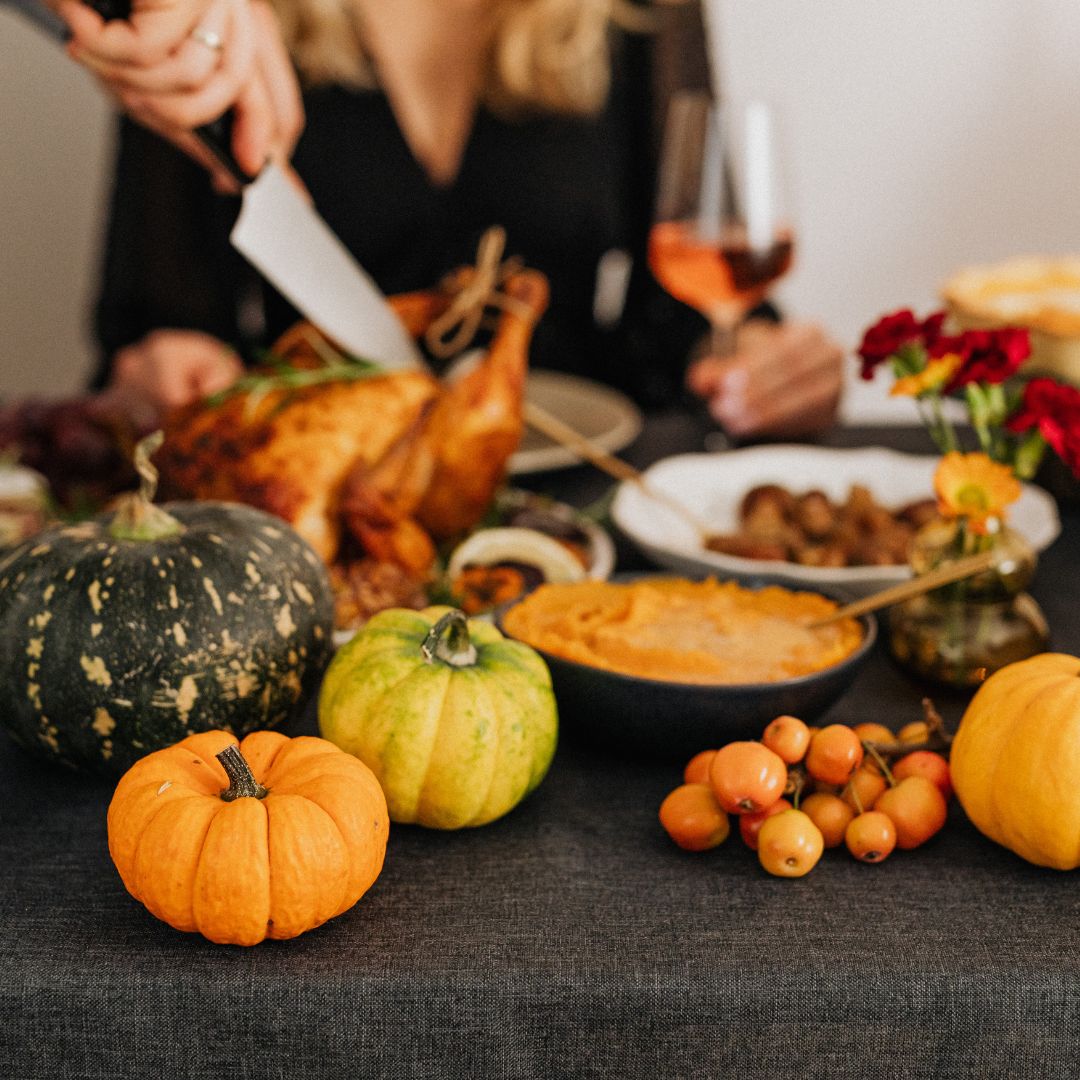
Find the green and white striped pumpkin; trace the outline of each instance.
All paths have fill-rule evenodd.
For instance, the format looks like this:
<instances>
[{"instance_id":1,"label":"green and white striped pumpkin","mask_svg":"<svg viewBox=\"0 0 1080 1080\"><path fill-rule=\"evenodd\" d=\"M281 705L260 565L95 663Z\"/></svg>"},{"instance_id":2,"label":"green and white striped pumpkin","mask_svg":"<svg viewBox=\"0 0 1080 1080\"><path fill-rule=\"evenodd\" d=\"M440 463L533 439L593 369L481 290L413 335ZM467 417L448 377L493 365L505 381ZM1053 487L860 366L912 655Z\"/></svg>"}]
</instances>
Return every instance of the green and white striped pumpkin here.
<instances>
[{"instance_id":1,"label":"green and white striped pumpkin","mask_svg":"<svg viewBox=\"0 0 1080 1080\"><path fill-rule=\"evenodd\" d=\"M238 736L279 725L305 704L330 657L333 603L325 568L307 543L284 522L264 512L237 504L198 502L151 506L152 480L117 513L39 533L0 560L0 718L18 745L74 767L118 775L138 758L199 731L224 727Z\"/></svg>"},{"instance_id":2,"label":"green and white striped pumpkin","mask_svg":"<svg viewBox=\"0 0 1080 1080\"><path fill-rule=\"evenodd\" d=\"M495 626L444 606L420 610L390 609L375 614L332 660L321 686L318 710L321 735L364 762L375 774L386 795L391 821L443 829L484 825L506 814L539 785L555 755L558 714L548 669L539 654L522 643L505 638Z\"/></svg>"}]
</instances>

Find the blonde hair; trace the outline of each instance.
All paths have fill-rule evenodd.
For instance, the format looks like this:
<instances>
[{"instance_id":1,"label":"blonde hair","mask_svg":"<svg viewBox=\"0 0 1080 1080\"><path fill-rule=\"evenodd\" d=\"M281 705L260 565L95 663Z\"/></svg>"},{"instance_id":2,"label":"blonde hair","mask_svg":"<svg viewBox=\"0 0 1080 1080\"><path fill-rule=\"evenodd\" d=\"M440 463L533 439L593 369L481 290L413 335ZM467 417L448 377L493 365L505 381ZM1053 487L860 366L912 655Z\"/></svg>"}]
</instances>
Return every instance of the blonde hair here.
<instances>
[{"instance_id":1,"label":"blonde hair","mask_svg":"<svg viewBox=\"0 0 1080 1080\"><path fill-rule=\"evenodd\" d=\"M649 24L647 11L625 0L503 0L495 6L490 60L481 96L484 105L503 114L536 111L586 115L599 110L607 93L610 77L608 30L612 21L631 29L645 29ZM348 0L273 0L285 41L301 75L307 85L336 84L354 88L372 88L376 83L373 68L366 50L357 16Z\"/></svg>"}]
</instances>

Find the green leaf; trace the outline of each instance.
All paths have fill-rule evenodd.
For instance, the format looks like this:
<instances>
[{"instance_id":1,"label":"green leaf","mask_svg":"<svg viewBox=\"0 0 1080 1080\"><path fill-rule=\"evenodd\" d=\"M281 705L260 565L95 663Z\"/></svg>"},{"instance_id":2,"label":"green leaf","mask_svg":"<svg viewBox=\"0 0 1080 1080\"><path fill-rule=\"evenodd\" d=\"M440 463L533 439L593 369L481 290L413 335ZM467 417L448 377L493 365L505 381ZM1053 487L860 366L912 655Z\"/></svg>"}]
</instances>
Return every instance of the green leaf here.
<instances>
[{"instance_id":1,"label":"green leaf","mask_svg":"<svg viewBox=\"0 0 1080 1080\"><path fill-rule=\"evenodd\" d=\"M1022 403L1024 395L1023 389L1018 385L1013 385L1005 386L1003 383L1003 391L1005 404L1003 415L1003 420L1013 415Z\"/></svg>"},{"instance_id":2,"label":"green leaf","mask_svg":"<svg viewBox=\"0 0 1080 1080\"><path fill-rule=\"evenodd\" d=\"M290 391L278 405L276 411L286 408L292 398L292 392L312 386L336 382L349 382L361 380L382 373L384 369L373 361L334 350L323 341L317 351L324 364L320 368L295 368L281 357L268 352L263 355L262 364L271 370L257 370L243 376L228 387L206 399L206 406L216 408L236 395L246 393L251 395L250 408L254 409L266 394L281 390Z\"/></svg>"},{"instance_id":3,"label":"green leaf","mask_svg":"<svg viewBox=\"0 0 1080 1080\"><path fill-rule=\"evenodd\" d=\"M617 484L608 488L601 496L578 511L578 515L582 520L602 526L611 526L611 508L618 490Z\"/></svg>"},{"instance_id":4,"label":"green leaf","mask_svg":"<svg viewBox=\"0 0 1080 1080\"><path fill-rule=\"evenodd\" d=\"M991 406L986 393L986 388L976 383L969 383L964 388L964 397L968 412L981 449L990 456L994 458L994 439L990 421Z\"/></svg>"},{"instance_id":5,"label":"green leaf","mask_svg":"<svg viewBox=\"0 0 1080 1080\"><path fill-rule=\"evenodd\" d=\"M1014 471L1018 478L1026 480L1034 476L1045 454L1048 444L1039 431L1034 428L1021 437L1015 450Z\"/></svg>"},{"instance_id":6,"label":"green leaf","mask_svg":"<svg viewBox=\"0 0 1080 1080\"><path fill-rule=\"evenodd\" d=\"M919 373L926 367L928 358L925 348L915 343L908 343L901 347L891 358L891 366L895 377L900 378Z\"/></svg>"},{"instance_id":7,"label":"green leaf","mask_svg":"<svg viewBox=\"0 0 1080 1080\"><path fill-rule=\"evenodd\" d=\"M1003 423L1008 411L1006 393L1002 384L991 384L985 387L985 396L987 404L987 422L999 428Z\"/></svg>"}]
</instances>

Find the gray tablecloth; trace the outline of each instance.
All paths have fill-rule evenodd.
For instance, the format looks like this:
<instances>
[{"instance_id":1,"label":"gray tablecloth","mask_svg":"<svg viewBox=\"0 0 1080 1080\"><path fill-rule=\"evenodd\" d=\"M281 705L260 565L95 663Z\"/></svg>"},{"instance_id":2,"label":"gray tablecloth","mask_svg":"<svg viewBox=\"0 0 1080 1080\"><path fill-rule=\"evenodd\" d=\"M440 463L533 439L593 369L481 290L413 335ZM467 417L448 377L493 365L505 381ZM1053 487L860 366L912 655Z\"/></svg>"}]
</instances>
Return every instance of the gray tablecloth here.
<instances>
[{"instance_id":1,"label":"gray tablecloth","mask_svg":"<svg viewBox=\"0 0 1080 1080\"><path fill-rule=\"evenodd\" d=\"M295 941L242 948L216 947L159 923L125 893L107 855L104 814L110 788L39 765L2 739L0 758L0 1078L184 1077L193 1080L346 1077L1066 1077L1080 1075L1080 892L1077 876L1036 869L980 837L957 810L945 831L923 848L872 868L831 852L808 878L793 882L768 877L736 839L706 856L680 853L657 827L657 804L678 779L678 767L599 754L574 743L566 716L565 736L549 776L535 794L504 820L479 830L445 834L395 827L383 876L355 909ZM1064 537L1043 556L1035 592L1051 621L1056 649L1079 653L1078 513L1069 510ZM899 724L919 717L920 689L877 654L827 719ZM696 434L686 420L654 419L630 456L639 464L673 450L696 448ZM582 501L605 486L583 469L530 481ZM958 719L964 699L937 695L946 719ZM916 436L881 432L879 440L926 449Z\"/></svg>"}]
</instances>

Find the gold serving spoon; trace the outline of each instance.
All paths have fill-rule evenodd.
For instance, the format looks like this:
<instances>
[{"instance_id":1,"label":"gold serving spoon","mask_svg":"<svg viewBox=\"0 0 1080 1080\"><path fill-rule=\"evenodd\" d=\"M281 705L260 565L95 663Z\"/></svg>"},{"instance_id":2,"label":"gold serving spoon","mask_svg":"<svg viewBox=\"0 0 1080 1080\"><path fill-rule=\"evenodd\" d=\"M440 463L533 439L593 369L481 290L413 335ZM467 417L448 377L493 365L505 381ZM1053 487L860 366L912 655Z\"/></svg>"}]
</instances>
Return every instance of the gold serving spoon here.
<instances>
[{"instance_id":1,"label":"gold serving spoon","mask_svg":"<svg viewBox=\"0 0 1080 1080\"><path fill-rule=\"evenodd\" d=\"M935 569L841 607L829 615L806 624L808 629L815 629L881 609L998 566L1006 570L1015 562L1015 556L1006 551L991 549L977 554L943 564Z\"/></svg>"}]
</instances>

